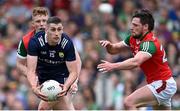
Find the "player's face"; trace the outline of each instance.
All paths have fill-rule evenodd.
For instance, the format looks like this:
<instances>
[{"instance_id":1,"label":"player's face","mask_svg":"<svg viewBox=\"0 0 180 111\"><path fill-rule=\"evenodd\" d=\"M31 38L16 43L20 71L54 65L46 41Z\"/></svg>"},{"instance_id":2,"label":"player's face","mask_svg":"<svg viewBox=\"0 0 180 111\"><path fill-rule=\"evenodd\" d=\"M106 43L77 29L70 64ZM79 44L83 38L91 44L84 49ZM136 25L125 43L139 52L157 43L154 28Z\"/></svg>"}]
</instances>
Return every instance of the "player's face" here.
<instances>
[{"instance_id":1,"label":"player's face","mask_svg":"<svg viewBox=\"0 0 180 111\"><path fill-rule=\"evenodd\" d=\"M141 19L136 17L132 19L131 25L130 30L131 28L131 33L133 37L138 39L139 38L142 36L143 32L143 26L140 21L140 20Z\"/></svg>"},{"instance_id":2,"label":"player's face","mask_svg":"<svg viewBox=\"0 0 180 111\"><path fill-rule=\"evenodd\" d=\"M46 23L47 25L48 15L47 16L43 15L36 15L38 16L34 16L33 19L32 23L34 28L35 28L36 32L40 30L45 30L46 25Z\"/></svg>"},{"instance_id":3,"label":"player's face","mask_svg":"<svg viewBox=\"0 0 180 111\"><path fill-rule=\"evenodd\" d=\"M61 23L57 24L51 23L48 25L47 26L47 32L48 42L53 45L55 45L60 41L62 33L63 33L63 27Z\"/></svg>"}]
</instances>

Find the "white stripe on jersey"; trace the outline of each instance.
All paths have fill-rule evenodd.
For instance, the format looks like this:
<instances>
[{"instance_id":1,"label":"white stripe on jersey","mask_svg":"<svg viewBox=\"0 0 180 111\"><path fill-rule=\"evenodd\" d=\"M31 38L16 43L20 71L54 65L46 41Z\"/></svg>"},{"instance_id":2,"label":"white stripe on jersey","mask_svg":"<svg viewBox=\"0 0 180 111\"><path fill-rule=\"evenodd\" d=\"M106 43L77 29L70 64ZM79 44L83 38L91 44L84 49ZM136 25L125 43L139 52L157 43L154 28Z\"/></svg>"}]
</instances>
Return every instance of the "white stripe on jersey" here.
<instances>
[{"instance_id":1,"label":"white stripe on jersey","mask_svg":"<svg viewBox=\"0 0 180 111\"><path fill-rule=\"evenodd\" d=\"M149 47L149 42L147 42L146 53L148 51Z\"/></svg>"},{"instance_id":2,"label":"white stripe on jersey","mask_svg":"<svg viewBox=\"0 0 180 111\"><path fill-rule=\"evenodd\" d=\"M143 43L143 47L142 51L143 51L147 52L149 48L149 42L145 42Z\"/></svg>"},{"instance_id":3,"label":"white stripe on jersey","mask_svg":"<svg viewBox=\"0 0 180 111\"><path fill-rule=\"evenodd\" d=\"M45 44L44 41L42 37L41 35L41 37L37 39L39 40L41 46L42 48Z\"/></svg>"},{"instance_id":4,"label":"white stripe on jersey","mask_svg":"<svg viewBox=\"0 0 180 111\"><path fill-rule=\"evenodd\" d=\"M144 49L145 47L145 42L144 41L142 51L146 50Z\"/></svg>"},{"instance_id":5,"label":"white stripe on jersey","mask_svg":"<svg viewBox=\"0 0 180 111\"><path fill-rule=\"evenodd\" d=\"M45 34L45 43L47 43L47 34Z\"/></svg>"},{"instance_id":6,"label":"white stripe on jersey","mask_svg":"<svg viewBox=\"0 0 180 111\"><path fill-rule=\"evenodd\" d=\"M68 41L67 39L63 38L62 42L61 43L61 47L64 49Z\"/></svg>"}]
</instances>

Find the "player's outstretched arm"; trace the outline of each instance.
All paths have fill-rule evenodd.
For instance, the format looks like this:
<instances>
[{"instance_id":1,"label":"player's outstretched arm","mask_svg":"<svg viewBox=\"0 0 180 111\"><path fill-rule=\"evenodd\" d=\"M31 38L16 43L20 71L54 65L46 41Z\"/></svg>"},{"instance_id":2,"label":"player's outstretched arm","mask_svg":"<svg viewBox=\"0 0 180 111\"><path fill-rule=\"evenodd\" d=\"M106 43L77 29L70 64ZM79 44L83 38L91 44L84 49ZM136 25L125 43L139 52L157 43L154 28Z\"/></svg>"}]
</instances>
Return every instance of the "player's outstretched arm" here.
<instances>
[{"instance_id":1,"label":"player's outstretched arm","mask_svg":"<svg viewBox=\"0 0 180 111\"><path fill-rule=\"evenodd\" d=\"M103 60L102 63L97 66L97 69L98 67L99 71L106 72L111 71L115 69L120 70L126 70L135 68L141 65L142 63L151 58L152 57L148 54L143 52L144 51L139 51L135 56L135 57L128 59L122 62L112 63Z\"/></svg>"},{"instance_id":2,"label":"player's outstretched arm","mask_svg":"<svg viewBox=\"0 0 180 111\"><path fill-rule=\"evenodd\" d=\"M124 41L122 41L118 43L114 43L114 44L109 41L105 40L101 40L98 42L102 45L101 46L105 47L108 53L111 54L117 54L121 51L123 50L121 49L127 46L122 42Z\"/></svg>"}]
</instances>

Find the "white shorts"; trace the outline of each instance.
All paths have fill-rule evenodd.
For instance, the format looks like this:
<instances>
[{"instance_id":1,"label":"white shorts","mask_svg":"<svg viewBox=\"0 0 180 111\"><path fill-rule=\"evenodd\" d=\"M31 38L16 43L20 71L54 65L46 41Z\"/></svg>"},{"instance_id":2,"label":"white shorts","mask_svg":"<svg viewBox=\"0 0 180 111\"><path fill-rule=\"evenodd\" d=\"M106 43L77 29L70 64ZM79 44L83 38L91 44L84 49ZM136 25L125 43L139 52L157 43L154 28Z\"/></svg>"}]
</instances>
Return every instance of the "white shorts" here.
<instances>
[{"instance_id":1,"label":"white shorts","mask_svg":"<svg viewBox=\"0 0 180 111\"><path fill-rule=\"evenodd\" d=\"M153 93L157 100L159 104L159 105L163 105L166 106L171 107L171 100L172 96L176 93L177 89L177 86L175 80L174 81L173 77L169 78L168 80L164 81L161 80L155 81L147 85L149 88Z\"/></svg>"}]
</instances>

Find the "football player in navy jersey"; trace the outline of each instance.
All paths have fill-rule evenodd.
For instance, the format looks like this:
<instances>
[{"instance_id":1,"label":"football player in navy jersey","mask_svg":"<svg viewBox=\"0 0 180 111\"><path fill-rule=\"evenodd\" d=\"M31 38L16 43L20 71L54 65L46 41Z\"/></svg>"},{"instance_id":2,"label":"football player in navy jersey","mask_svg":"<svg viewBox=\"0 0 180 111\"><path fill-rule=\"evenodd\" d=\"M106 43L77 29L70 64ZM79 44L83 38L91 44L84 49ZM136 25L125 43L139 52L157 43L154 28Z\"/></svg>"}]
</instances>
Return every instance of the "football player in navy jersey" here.
<instances>
[{"instance_id":1,"label":"football player in navy jersey","mask_svg":"<svg viewBox=\"0 0 180 111\"><path fill-rule=\"evenodd\" d=\"M63 34L63 27L61 21L62 20L57 17L50 17L47 22L46 31L42 31L35 34L35 35L30 41L28 46L27 65L28 72L27 77L33 91L40 99L42 99L39 105L38 109L41 110L59 109L63 109L67 110L68 109L73 110L74 108L70 99L70 96L68 92L72 84L77 80L78 76L78 71L76 59L76 53L77 53L71 40L64 32ZM57 101L49 102L47 97L45 96L40 92L41 84L47 80L49 80L52 79L58 81L63 89L61 93L57 96ZM39 83L40 84L37 84L36 79L36 75L37 75Z\"/></svg>"}]
</instances>

